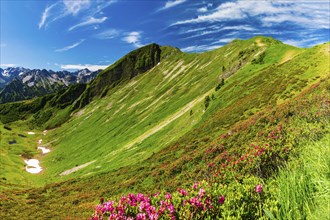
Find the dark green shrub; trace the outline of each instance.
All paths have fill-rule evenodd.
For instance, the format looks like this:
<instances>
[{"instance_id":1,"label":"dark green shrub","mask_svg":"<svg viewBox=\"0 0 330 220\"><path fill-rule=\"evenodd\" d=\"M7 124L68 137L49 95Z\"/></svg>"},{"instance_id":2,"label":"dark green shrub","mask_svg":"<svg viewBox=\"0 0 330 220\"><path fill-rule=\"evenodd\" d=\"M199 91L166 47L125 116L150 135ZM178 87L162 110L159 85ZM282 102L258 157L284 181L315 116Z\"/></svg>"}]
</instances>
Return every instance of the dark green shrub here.
<instances>
[{"instance_id":1,"label":"dark green shrub","mask_svg":"<svg viewBox=\"0 0 330 220\"><path fill-rule=\"evenodd\" d=\"M211 100L209 96L206 96L205 99L204 103L205 107L205 109L207 109Z\"/></svg>"}]
</instances>

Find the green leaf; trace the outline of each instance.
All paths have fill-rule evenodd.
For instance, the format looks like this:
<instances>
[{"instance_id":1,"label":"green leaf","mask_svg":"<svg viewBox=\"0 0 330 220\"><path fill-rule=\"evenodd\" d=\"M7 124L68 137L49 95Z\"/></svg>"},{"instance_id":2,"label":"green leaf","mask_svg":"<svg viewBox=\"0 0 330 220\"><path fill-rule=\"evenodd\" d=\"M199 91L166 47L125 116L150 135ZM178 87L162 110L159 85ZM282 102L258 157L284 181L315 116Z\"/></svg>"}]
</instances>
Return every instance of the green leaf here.
<instances>
[{"instance_id":1,"label":"green leaf","mask_svg":"<svg viewBox=\"0 0 330 220\"><path fill-rule=\"evenodd\" d=\"M271 213L273 212L268 211L270 210L264 209L263 210L268 218L274 220L275 220L275 218L273 214Z\"/></svg>"}]
</instances>

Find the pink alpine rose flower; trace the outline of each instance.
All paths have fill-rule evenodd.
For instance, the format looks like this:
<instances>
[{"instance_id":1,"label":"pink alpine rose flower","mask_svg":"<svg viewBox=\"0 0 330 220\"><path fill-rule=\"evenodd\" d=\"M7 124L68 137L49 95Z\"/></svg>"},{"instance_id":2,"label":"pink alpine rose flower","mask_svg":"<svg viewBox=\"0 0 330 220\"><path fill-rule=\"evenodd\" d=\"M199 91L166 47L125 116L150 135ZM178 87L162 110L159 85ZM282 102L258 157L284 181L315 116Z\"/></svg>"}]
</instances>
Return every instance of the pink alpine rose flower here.
<instances>
[{"instance_id":1,"label":"pink alpine rose flower","mask_svg":"<svg viewBox=\"0 0 330 220\"><path fill-rule=\"evenodd\" d=\"M179 192L182 196L186 196L187 194L187 193L184 189L180 189L178 190Z\"/></svg>"},{"instance_id":2,"label":"pink alpine rose flower","mask_svg":"<svg viewBox=\"0 0 330 220\"><path fill-rule=\"evenodd\" d=\"M171 200L172 198L171 194L167 192L165 196L165 199Z\"/></svg>"},{"instance_id":3,"label":"pink alpine rose flower","mask_svg":"<svg viewBox=\"0 0 330 220\"><path fill-rule=\"evenodd\" d=\"M198 182L194 182L193 187L193 189L197 189L198 185Z\"/></svg>"},{"instance_id":4,"label":"pink alpine rose flower","mask_svg":"<svg viewBox=\"0 0 330 220\"><path fill-rule=\"evenodd\" d=\"M255 189L257 193L261 193L262 191L262 185L260 184L258 184Z\"/></svg>"},{"instance_id":5,"label":"pink alpine rose flower","mask_svg":"<svg viewBox=\"0 0 330 220\"><path fill-rule=\"evenodd\" d=\"M136 217L136 220L146 220L146 214L144 213L138 213Z\"/></svg>"},{"instance_id":6,"label":"pink alpine rose flower","mask_svg":"<svg viewBox=\"0 0 330 220\"><path fill-rule=\"evenodd\" d=\"M205 190L202 188L201 187L198 194L201 198L202 197L205 195Z\"/></svg>"},{"instance_id":7,"label":"pink alpine rose flower","mask_svg":"<svg viewBox=\"0 0 330 220\"><path fill-rule=\"evenodd\" d=\"M171 214L175 212L175 208L174 208L173 204L169 204L167 207L168 210Z\"/></svg>"},{"instance_id":8,"label":"pink alpine rose flower","mask_svg":"<svg viewBox=\"0 0 330 220\"><path fill-rule=\"evenodd\" d=\"M220 196L218 202L220 204L224 204L225 198L224 196Z\"/></svg>"}]
</instances>

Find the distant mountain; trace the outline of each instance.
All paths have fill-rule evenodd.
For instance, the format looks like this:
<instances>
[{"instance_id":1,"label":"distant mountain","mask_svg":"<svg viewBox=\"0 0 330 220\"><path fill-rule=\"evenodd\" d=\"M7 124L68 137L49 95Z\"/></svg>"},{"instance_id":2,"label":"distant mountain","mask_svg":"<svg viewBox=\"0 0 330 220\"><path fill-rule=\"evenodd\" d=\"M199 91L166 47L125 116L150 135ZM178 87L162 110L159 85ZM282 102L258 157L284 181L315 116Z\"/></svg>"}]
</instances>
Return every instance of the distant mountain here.
<instances>
[{"instance_id":1,"label":"distant mountain","mask_svg":"<svg viewBox=\"0 0 330 220\"><path fill-rule=\"evenodd\" d=\"M25 74L23 73L30 71L30 69L28 69L21 67L9 67L5 69L0 68L0 89L4 88L6 85L10 83L13 79L21 74Z\"/></svg>"},{"instance_id":2,"label":"distant mountain","mask_svg":"<svg viewBox=\"0 0 330 220\"><path fill-rule=\"evenodd\" d=\"M93 72L86 68L85 69L79 70L77 71L72 73L76 78L76 83L87 83L89 82L96 77L96 75L102 70L95 71Z\"/></svg>"},{"instance_id":3,"label":"distant mountain","mask_svg":"<svg viewBox=\"0 0 330 220\"><path fill-rule=\"evenodd\" d=\"M65 88L70 85L80 83L87 83L93 79L101 70L93 72L87 69L84 69L73 72L63 71L55 71L43 69L44 70L36 69L31 70L20 67L14 68L0 69L1 76L0 81L2 86L2 90L0 92L0 103L19 101L32 98L41 96L46 94L53 93Z\"/></svg>"}]
</instances>

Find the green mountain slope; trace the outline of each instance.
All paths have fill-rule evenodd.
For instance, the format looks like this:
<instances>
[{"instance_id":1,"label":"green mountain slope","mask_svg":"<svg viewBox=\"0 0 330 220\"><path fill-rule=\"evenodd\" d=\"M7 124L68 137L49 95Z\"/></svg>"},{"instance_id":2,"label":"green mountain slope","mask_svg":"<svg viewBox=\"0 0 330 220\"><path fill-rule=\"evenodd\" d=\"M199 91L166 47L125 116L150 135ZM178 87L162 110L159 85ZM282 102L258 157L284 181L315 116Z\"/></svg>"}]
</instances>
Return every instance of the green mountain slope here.
<instances>
[{"instance_id":1,"label":"green mountain slope","mask_svg":"<svg viewBox=\"0 0 330 220\"><path fill-rule=\"evenodd\" d=\"M72 112L77 109L81 108L97 97L101 97L107 94L110 89L119 84L125 83L130 79L148 70L158 63L160 59L180 52L177 48L161 47L155 44L152 44L131 52L106 69L101 72L96 78L86 85L73 85L68 88L61 91L56 94L48 95L45 100L45 97L37 98L32 102L11 103L0 105L0 111L2 114L1 121L4 123L25 119L27 115L30 116L38 111L38 114L33 116L30 127L37 126L41 126L47 128L51 128L57 126L66 121ZM39 105L40 101L44 104Z\"/></svg>"},{"instance_id":2,"label":"green mountain slope","mask_svg":"<svg viewBox=\"0 0 330 220\"><path fill-rule=\"evenodd\" d=\"M309 115L313 115L321 103L314 101L329 95L329 43L306 49L299 49L265 37L256 37L245 41L236 40L225 46L216 50L200 54L190 54L182 53L175 48L163 47L153 44L132 52L105 70L89 84L29 102L0 105L2 119L12 130L2 129L7 141L2 144L1 150L7 161L3 166L2 181L3 188L13 188L12 183L39 185L47 183L61 182L26 191L17 191L14 196L25 201L22 196L29 193L28 198L38 204L41 197L49 210L57 210L61 206L65 207L66 214L42 211L32 204L34 212L45 217L56 216L60 218L86 216L83 210L88 209L99 196L139 190L146 192L165 188L170 191L175 191L177 187L190 185L191 181L206 179L211 182L233 182L251 174L266 180L276 174L277 168L294 155L299 145L297 141L303 133L297 132L294 125L310 124ZM230 162L252 153L251 145L268 144L275 148L266 149L267 153L247 166L239 163L233 164L225 162L220 155L225 151ZM44 171L37 175L30 175L21 169L24 163L20 156L24 150L30 157L39 158ZM44 136L39 132L33 137L17 137L18 133L31 128L51 128L59 125ZM47 156L38 155L32 143L40 138L52 151ZM273 142L267 136L272 132L277 134L280 124L288 134ZM329 127L320 125L324 122L320 120L314 123L318 130L309 133L321 135L329 131ZM219 164L233 165L238 172L237 176L229 170L223 169L224 175L217 174L220 169ZM5 190L4 198L7 209L13 201L9 198L13 191ZM14 149L15 144L7 144L14 134L19 147ZM67 197L64 202L60 202L61 193ZM320 118L327 116L329 112L322 112ZM300 121L306 114L305 122ZM206 150L213 153L205 154ZM14 212L15 208L9 208Z\"/></svg>"}]
</instances>

